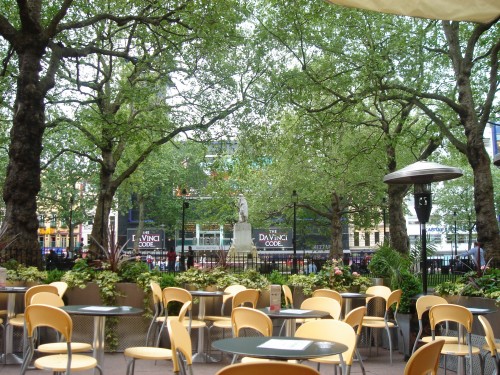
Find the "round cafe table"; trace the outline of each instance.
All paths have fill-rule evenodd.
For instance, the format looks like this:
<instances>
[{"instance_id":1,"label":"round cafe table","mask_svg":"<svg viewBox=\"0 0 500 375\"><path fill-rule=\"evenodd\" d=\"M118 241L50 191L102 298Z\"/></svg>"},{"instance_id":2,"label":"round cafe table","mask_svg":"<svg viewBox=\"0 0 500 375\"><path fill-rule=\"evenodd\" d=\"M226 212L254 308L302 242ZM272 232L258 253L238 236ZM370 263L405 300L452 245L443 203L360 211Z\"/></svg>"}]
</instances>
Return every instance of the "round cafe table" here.
<instances>
[{"instance_id":1,"label":"round cafe table","mask_svg":"<svg viewBox=\"0 0 500 375\"><path fill-rule=\"evenodd\" d=\"M195 291L189 291L193 297L198 297L200 301L199 305L198 316L198 320L204 320L205 316L206 302L206 298L211 297L221 297L228 292L217 291L193 290ZM218 362L213 358L209 357L208 354L204 353L204 329L200 328L198 331L198 338L197 353L194 354L192 360L194 362Z\"/></svg>"},{"instance_id":2,"label":"round cafe table","mask_svg":"<svg viewBox=\"0 0 500 375\"><path fill-rule=\"evenodd\" d=\"M255 337L241 337L221 339L213 342L211 346L221 351L242 356L246 356L276 360L304 360L343 353L348 350L347 346L341 343L329 341L290 337L274 336L270 337L260 336Z\"/></svg>"},{"instance_id":3,"label":"round cafe table","mask_svg":"<svg viewBox=\"0 0 500 375\"><path fill-rule=\"evenodd\" d=\"M105 306L83 305L70 305L60 307L70 315L75 315L94 316L93 354L101 368L103 368L104 358L105 334L105 320L107 316L111 316L115 317L120 316L137 315L142 313L144 309L127 306Z\"/></svg>"},{"instance_id":4,"label":"round cafe table","mask_svg":"<svg viewBox=\"0 0 500 375\"><path fill-rule=\"evenodd\" d=\"M295 333L296 321L297 318L301 319L305 319L324 318L330 315L325 311L290 308L284 308L277 311L271 311L269 307L265 307L267 308L259 309L273 319L285 319L286 323L285 330L286 328L286 336L293 337Z\"/></svg>"},{"instance_id":5,"label":"round cafe table","mask_svg":"<svg viewBox=\"0 0 500 375\"><path fill-rule=\"evenodd\" d=\"M352 300L355 299L361 299L366 300L367 297L371 297L374 295L370 294L361 293L343 292L345 293L340 293L340 294L345 302L345 315L347 315L352 309Z\"/></svg>"}]
</instances>

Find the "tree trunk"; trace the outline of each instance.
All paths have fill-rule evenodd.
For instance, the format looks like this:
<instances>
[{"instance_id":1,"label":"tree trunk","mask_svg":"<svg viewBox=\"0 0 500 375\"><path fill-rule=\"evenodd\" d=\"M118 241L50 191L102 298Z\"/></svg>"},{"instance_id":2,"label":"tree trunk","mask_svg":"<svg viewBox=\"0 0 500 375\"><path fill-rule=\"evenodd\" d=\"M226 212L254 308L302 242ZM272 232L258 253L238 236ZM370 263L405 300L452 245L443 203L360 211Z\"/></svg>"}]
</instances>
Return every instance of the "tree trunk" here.
<instances>
[{"instance_id":1,"label":"tree trunk","mask_svg":"<svg viewBox=\"0 0 500 375\"><path fill-rule=\"evenodd\" d=\"M134 245L134 254L136 255L140 254L139 244L144 228L145 209L144 204L144 199L143 195L139 193L138 195L139 215L139 220L137 229L136 229Z\"/></svg>"},{"instance_id":2,"label":"tree trunk","mask_svg":"<svg viewBox=\"0 0 500 375\"><path fill-rule=\"evenodd\" d=\"M28 266L36 266L41 268L42 264L41 252L37 233L38 225L36 197L40 190L40 159L42 148L42 140L44 131L45 117L44 93L40 86L40 80L39 73L41 69L40 61L43 49L37 48L38 44L31 43L32 49L18 53L20 70L17 82L17 94L13 111L14 115L10 136L9 159L3 193L6 210L5 220L3 226L5 237L2 242L17 236L17 238L4 252L5 259L14 259Z\"/></svg>"},{"instance_id":3,"label":"tree trunk","mask_svg":"<svg viewBox=\"0 0 500 375\"><path fill-rule=\"evenodd\" d=\"M407 185L398 185L388 184L389 208L389 222L390 244L393 248L402 253L409 254L409 239L407 234L406 221L405 215L403 209L403 201L408 188Z\"/></svg>"},{"instance_id":4,"label":"tree trunk","mask_svg":"<svg viewBox=\"0 0 500 375\"><path fill-rule=\"evenodd\" d=\"M331 239L330 258L337 258L341 259L343 255L342 240L342 224L341 220L343 212L341 204L341 199L334 191L331 195L331 207L332 215L330 220L331 224Z\"/></svg>"}]
</instances>

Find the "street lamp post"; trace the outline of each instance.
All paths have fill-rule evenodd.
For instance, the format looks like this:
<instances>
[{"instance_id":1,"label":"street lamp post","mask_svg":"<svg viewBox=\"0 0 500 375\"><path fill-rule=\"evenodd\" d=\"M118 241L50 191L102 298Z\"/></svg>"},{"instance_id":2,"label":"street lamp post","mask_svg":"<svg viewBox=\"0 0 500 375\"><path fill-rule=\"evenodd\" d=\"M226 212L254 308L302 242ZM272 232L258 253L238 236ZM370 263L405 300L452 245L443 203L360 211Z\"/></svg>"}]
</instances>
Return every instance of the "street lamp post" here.
<instances>
[{"instance_id":1,"label":"street lamp post","mask_svg":"<svg viewBox=\"0 0 500 375\"><path fill-rule=\"evenodd\" d=\"M455 258L456 258L458 254L457 239L457 221L456 216L457 218L457 213L455 210L453 214L454 216L454 236L455 250L455 254L454 252Z\"/></svg>"},{"instance_id":2,"label":"street lamp post","mask_svg":"<svg viewBox=\"0 0 500 375\"><path fill-rule=\"evenodd\" d=\"M291 198L293 203L293 235L292 239L293 245L293 252L292 269L291 273L293 274L297 274L298 272L297 264L296 249L296 208L298 200L298 195L296 190L293 190Z\"/></svg>"},{"instance_id":3,"label":"street lamp post","mask_svg":"<svg viewBox=\"0 0 500 375\"><path fill-rule=\"evenodd\" d=\"M424 161L420 161L410 165L398 171L387 174L384 178L384 182L391 184L414 184L414 193L415 209L418 219L421 224L421 241L422 245L421 254L421 265L423 293L427 295L427 261L426 224L429 219L432 207L431 194L431 182L443 181L458 178L464 174L460 169L446 166L436 163Z\"/></svg>"},{"instance_id":4,"label":"street lamp post","mask_svg":"<svg viewBox=\"0 0 500 375\"><path fill-rule=\"evenodd\" d=\"M186 189L183 189L181 195L182 193L183 198L182 207L182 224L181 237L182 235L181 244L181 252L179 268L180 271L185 271L185 255L184 251L185 243L185 209L189 207L189 203L185 201L185 197L187 193Z\"/></svg>"},{"instance_id":5,"label":"street lamp post","mask_svg":"<svg viewBox=\"0 0 500 375\"><path fill-rule=\"evenodd\" d=\"M382 199L383 211L383 243L386 243L386 207L386 203L387 201L385 197Z\"/></svg>"}]
</instances>

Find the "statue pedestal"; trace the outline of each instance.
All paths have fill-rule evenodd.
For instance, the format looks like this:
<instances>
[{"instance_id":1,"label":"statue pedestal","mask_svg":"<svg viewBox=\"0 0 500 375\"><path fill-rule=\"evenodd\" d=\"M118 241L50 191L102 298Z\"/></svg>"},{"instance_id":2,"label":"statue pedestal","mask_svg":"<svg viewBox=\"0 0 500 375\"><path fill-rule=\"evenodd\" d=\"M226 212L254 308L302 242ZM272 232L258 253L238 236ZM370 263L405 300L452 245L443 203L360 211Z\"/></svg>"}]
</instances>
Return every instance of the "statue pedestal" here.
<instances>
[{"instance_id":1,"label":"statue pedestal","mask_svg":"<svg viewBox=\"0 0 500 375\"><path fill-rule=\"evenodd\" d=\"M229 250L228 257L231 258L240 258L246 256L250 254L254 257L258 256L256 248L253 243L252 239L252 235L251 224L247 222L239 222L234 225L233 239L233 243Z\"/></svg>"}]
</instances>

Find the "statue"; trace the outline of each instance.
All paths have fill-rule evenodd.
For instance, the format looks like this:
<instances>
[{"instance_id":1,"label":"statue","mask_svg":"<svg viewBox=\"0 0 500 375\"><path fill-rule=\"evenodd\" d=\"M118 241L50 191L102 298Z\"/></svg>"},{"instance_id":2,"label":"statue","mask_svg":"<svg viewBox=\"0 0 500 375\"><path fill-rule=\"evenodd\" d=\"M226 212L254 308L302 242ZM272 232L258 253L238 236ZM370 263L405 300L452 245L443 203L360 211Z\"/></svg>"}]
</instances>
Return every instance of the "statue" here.
<instances>
[{"instance_id":1,"label":"statue","mask_svg":"<svg viewBox=\"0 0 500 375\"><path fill-rule=\"evenodd\" d=\"M238 202L239 210L239 221L240 223L244 223L248 221L248 205L246 200L243 194L239 194Z\"/></svg>"}]
</instances>

